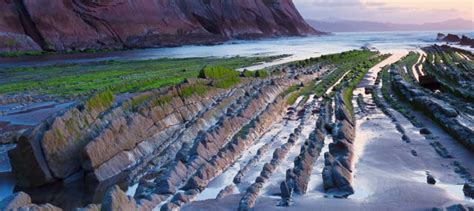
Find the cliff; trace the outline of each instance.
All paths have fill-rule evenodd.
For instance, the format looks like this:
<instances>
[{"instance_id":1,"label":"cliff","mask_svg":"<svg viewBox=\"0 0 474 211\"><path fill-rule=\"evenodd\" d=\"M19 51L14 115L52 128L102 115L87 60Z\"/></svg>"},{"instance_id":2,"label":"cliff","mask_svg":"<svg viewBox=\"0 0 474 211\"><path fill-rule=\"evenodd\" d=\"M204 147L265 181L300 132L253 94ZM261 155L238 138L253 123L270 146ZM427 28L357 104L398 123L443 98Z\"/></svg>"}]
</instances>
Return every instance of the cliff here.
<instances>
[{"instance_id":1,"label":"cliff","mask_svg":"<svg viewBox=\"0 0 474 211\"><path fill-rule=\"evenodd\" d=\"M36 50L40 49L60 51L89 49L105 49L173 46L185 44L209 44L216 43L231 39L252 39L265 37L288 36L302 36L322 33L315 30L304 21L291 0L150 0L102 0L98 1L88 0L0 0L0 51Z\"/></svg>"}]
</instances>

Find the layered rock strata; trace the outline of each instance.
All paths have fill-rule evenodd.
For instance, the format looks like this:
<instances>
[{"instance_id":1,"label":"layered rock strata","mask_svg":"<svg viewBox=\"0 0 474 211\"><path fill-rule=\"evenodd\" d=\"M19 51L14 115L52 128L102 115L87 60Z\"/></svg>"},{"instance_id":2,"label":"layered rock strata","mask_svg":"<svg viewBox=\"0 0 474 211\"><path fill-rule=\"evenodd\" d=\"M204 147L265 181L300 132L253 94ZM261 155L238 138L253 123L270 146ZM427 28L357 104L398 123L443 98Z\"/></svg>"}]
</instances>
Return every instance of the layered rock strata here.
<instances>
[{"instance_id":1,"label":"layered rock strata","mask_svg":"<svg viewBox=\"0 0 474 211\"><path fill-rule=\"evenodd\" d=\"M270 178L274 171L278 168L281 163L287 156L290 151L295 145L301 135L302 130L306 122L312 114L312 111L315 104L316 100L310 100L301 107L303 107L299 112L301 118L299 124L289 136L287 141L278 148L274 150L271 161L264 164L259 176L256 178L254 183L249 186L239 202L239 206L238 210L249 210L253 208L260 193L264 185ZM291 193L292 192L288 191L284 194L290 197ZM289 190L288 187L284 190Z\"/></svg>"},{"instance_id":2,"label":"layered rock strata","mask_svg":"<svg viewBox=\"0 0 474 211\"><path fill-rule=\"evenodd\" d=\"M0 210L26 210L55 211L61 211L61 209L50 204L37 205L37 204L32 203L31 199L29 195L23 192L19 192L15 194L7 197L0 201Z\"/></svg>"},{"instance_id":3,"label":"layered rock strata","mask_svg":"<svg viewBox=\"0 0 474 211\"><path fill-rule=\"evenodd\" d=\"M134 98L119 105L112 105L112 96L98 96L87 103L79 105L51 119L28 131L19 138L17 148L9 153L13 170L17 178L18 185L27 187L38 186L58 180L63 180L84 169L88 179L102 183L113 181L125 171L137 168L137 164L147 160L147 156L154 156L153 152L160 149L164 151L172 140L168 139L171 135L181 130L188 121L201 114L217 102L222 100L236 90L211 90L207 96L193 96L189 98L173 97L165 104L158 104L163 96L177 96L180 86L167 89L151 91L139 95ZM138 102L142 99L148 99L147 103L131 109L133 102ZM174 152L170 149L169 154Z\"/></svg>"},{"instance_id":4,"label":"layered rock strata","mask_svg":"<svg viewBox=\"0 0 474 211\"><path fill-rule=\"evenodd\" d=\"M324 153L325 165L322 175L323 176L324 188L328 194L338 198L345 198L354 193L354 190L352 186L352 165L354 157L354 146L353 146L355 135L355 126L353 118L343 100L342 95L339 91L335 96L335 112L336 122L332 130L333 143L329 143L329 152Z\"/></svg>"},{"instance_id":5,"label":"layered rock strata","mask_svg":"<svg viewBox=\"0 0 474 211\"><path fill-rule=\"evenodd\" d=\"M414 86L403 80L401 76L396 72L392 70L391 75L393 89L401 93L402 96L417 108L422 108L423 112L429 116L438 123L449 133L470 150L474 152L474 129L466 126L460 119L460 115L458 111L447 103L440 101Z\"/></svg>"},{"instance_id":6,"label":"layered rock strata","mask_svg":"<svg viewBox=\"0 0 474 211\"><path fill-rule=\"evenodd\" d=\"M286 179L281 186L282 187L289 190L281 190L282 196L282 201L284 205L288 204L288 199L284 197L284 192L289 192L291 196L291 192L293 191L298 194L302 195L306 194L311 173L314 166L314 163L318 158L324 145L325 136L327 132L325 128L325 124L330 124L330 122L326 122L327 118L325 117L332 115L328 112L332 111L326 103L322 103L318 119L316 123L316 129L311 133L309 137L301 147L299 156L295 159L294 164L294 168L288 170L286 175Z\"/></svg>"}]
</instances>

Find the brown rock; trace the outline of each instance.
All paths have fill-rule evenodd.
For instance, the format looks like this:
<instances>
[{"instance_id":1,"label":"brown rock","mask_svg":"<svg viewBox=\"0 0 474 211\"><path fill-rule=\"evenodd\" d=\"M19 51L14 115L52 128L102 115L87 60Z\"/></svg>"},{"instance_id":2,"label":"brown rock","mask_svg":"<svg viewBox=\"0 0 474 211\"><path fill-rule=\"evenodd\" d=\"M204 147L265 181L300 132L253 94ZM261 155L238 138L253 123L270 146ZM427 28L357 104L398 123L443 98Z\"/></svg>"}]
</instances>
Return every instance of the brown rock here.
<instances>
[{"instance_id":1,"label":"brown rock","mask_svg":"<svg viewBox=\"0 0 474 211\"><path fill-rule=\"evenodd\" d=\"M176 2L172 1L152 2L146 0L126 1L102 1L98 2L78 1L73 4L57 0L39 0L37 1L20 1L16 4L3 1L0 5L0 26L1 32L25 33L31 36L33 40L45 49L51 48L62 51L69 50L149 47L158 46L171 46L193 43L197 44L221 42L230 38L255 38L287 35L294 36L314 34L322 34L309 26L303 19L291 1L283 0L271 1L257 0L233 1L225 3L216 0L206 1L185 0ZM19 20L24 20L22 25Z\"/></svg>"},{"instance_id":2,"label":"brown rock","mask_svg":"<svg viewBox=\"0 0 474 211\"><path fill-rule=\"evenodd\" d=\"M9 152L8 154L10 158L12 169L15 175L17 181L17 185L24 187L32 187L39 186L51 182L55 180L52 176L50 172L49 168L44 157L39 138L32 135L39 131L44 130L45 124L42 124L36 128L26 134L25 134L18 139L17 147Z\"/></svg>"},{"instance_id":3,"label":"brown rock","mask_svg":"<svg viewBox=\"0 0 474 211\"><path fill-rule=\"evenodd\" d=\"M230 195L234 193L236 187L234 187L236 186L232 184L227 186L222 190L220 191L216 198L217 199L224 198L226 196Z\"/></svg>"},{"instance_id":4,"label":"brown rock","mask_svg":"<svg viewBox=\"0 0 474 211\"><path fill-rule=\"evenodd\" d=\"M126 195L119 187L119 186L116 185L109 189L109 190L105 195L101 206L101 210L108 211L121 211L138 210L139 208L136 202L133 198Z\"/></svg>"},{"instance_id":5,"label":"brown rock","mask_svg":"<svg viewBox=\"0 0 474 211\"><path fill-rule=\"evenodd\" d=\"M99 204L89 204L89 205L83 208L77 208L76 211L100 211L101 209L101 205Z\"/></svg>"}]
</instances>

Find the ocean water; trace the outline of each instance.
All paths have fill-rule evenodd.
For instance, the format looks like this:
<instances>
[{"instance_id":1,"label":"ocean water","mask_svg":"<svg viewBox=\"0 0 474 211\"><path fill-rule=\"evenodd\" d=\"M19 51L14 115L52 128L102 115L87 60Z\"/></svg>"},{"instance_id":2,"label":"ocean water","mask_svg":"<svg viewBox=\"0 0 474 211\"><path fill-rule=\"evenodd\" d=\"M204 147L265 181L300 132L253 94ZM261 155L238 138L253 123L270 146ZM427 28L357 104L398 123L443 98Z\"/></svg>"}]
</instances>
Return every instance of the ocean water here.
<instances>
[{"instance_id":1,"label":"ocean water","mask_svg":"<svg viewBox=\"0 0 474 211\"><path fill-rule=\"evenodd\" d=\"M437 32L431 32L381 32L349 33L336 33L326 36L294 37L267 39L247 41L229 41L221 45L205 46L195 46L191 45L171 48L154 48L112 52L74 54L66 55L48 55L31 57L11 58L6 58L0 59L0 67L24 66L35 65L42 65L64 63L74 63L109 60L142 60L162 58L212 57L253 56L261 55L262 56L288 54L293 55L278 62L278 63L315 57L325 54L337 53L348 50L361 48L363 46L372 47L384 52L411 50L415 49L419 47L431 45L436 43ZM474 29L471 31L450 31L445 33L464 34L474 38Z\"/></svg>"}]
</instances>

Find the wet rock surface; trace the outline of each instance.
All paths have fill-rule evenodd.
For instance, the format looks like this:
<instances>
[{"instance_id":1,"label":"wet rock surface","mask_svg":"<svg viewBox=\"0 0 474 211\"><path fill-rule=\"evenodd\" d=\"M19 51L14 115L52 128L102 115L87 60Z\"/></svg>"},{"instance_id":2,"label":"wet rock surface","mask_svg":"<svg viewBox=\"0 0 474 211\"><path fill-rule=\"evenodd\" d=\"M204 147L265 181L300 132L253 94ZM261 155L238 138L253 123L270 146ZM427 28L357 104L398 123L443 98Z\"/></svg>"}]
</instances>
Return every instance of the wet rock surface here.
<instances>
[{"instance_id":1,"label":"wet rock surface","mask_svg":"<svg viewBox=\"0 0 474 211\"><path fill-rule=\"evenodd\" d=\"M341 93L336 93L335 102L336 125L332 132L333 142L329 144L329 152L324 154L325 162L325 166L322 173L324 182L324 188L328 194L338 198L345 198L354 193L354 190L351 184L352 182L352 162L354 154L353 148L354 136L355 130L353 120L342 99Z\"/></svg>"},{"instance_id":2,"label":"wet rock surface","mask_svg":"<svg viewBox=\"0 0 474 211\"><path fill-rule=\"evenodd\" d=\"M311 133L309 137L304 143L301 148L299 156L295 159L294 164L294 168L287 170L286 177L286 184L289 188L289 190L293 191L298 194L303 195L308 191L308 185L314 164L320 155L324 142L325 136L327 132L324 126L332 122L325 122L328 120L326 117L331 115L331 109L328 103L323 102L320 106L319 117L316 123L316 129ZM285 205L288 200L285 198L282 191L282 201Z\"/></svg>"},{"instance_id":3,"label":"wet rock surface","mask_svg":"<svg viewBox=\"0 0 474 211\"><path fill-rule=\"evenodd\" d=\"M209 94L187 98L174 96L167 105L152 103L157 99L181 89L181 85L165 90L155 90L135 97L146 97L142 103L131 105L132 101L104 106L105 110L99 109L89 110L92 122L86 121L80 124L82 117L78 114L72 115L87 132L83 133L74 133L75 126L67 111L57 116L61 121L54 119L37 128L29 130L23 137L28 139L18 143L29 144L18 149L42 152L47 150L50 155L27 158L27 162L43 163L44 169L34 169L30 176L22 179L27 186L43 185L52 182L66 184L76 180L84 180L88 183L97 183L107 186L123 179L129 184L138 183L126 193L116 185L109 189L102 200L78 210L170 210L191 209L186 206L205 199L202 203L225 203L226 208L238 210L253 210L267 202L267 207L288 206L292 209L300 209L306 199L325 201L340 200L330 206L355 206L357 200L334 199L347 197L357 191L357 180L352 181L356 172L353 168L356 150L355 142L355 122L340 93L336 93L333 104L325 99L302 98L288 109L287 98L280 94L293 85L305 83L315 77L311 73L291 75L292 80L283 77L244 80L242 84L228 90L214 90ZM408 127L391 115L390 132L397 134L388 146L399 146L399 152L407 154L402 161L427 158L427 149L420 147L404 147L418 145L420 137L425 141L425 136L420 135L420 128ZM62 134L68 141L80 140L73 146L60 142L47 145L42 144L44 131L49 131L55 128L64 129L70 127L71 131ZM423 175L422 186L424 192L432 188L441 188L445 178L434 170L435 179L432 175ZM436 144L441 138L424 144L438 160L443 160L429 147L430 142L442 157L454 152L451 145ZM369 100L364 103L368 113L358 111L368 122L381 117L372 115L373 105ZM453 162L452 166L462 179L469 180L469 170ZM68 161L60 161L51 155L69 152ZM325 139L333 139L324 150L330 150L321 156ZM421 131L426 136L439 133L427 125L429 132ZM392 153L390 159L380 161L393 162L399 158ZM15 163L17 171L26 171L26 167ZM317 197L300 195L316 192L320 192ZM467 197L472 187L467 186L463 189ZM57 142L62 135L50 134ZM80 112L89 106L72 108ZM411 169L413 163L406 162L406 168ZM435 184L439 178L440 185L432 186L425 183ZM421 163L432 167L437 164ZM374 208L369 206L359 205L363 208ZM61 147L57 149L50 149L56 145ZM45 178L47 171L51 180ZM24 159L16 157L16 162ZM37 181L31 177L38 175Z\"/></svg>"},{"instance_id":4,"label":"wet rock surface","mask_svg":"<svg viewBox=\"0 0 474 211\"><path fill-rule=\"evenodd\" d=\"M4 199L0 202L0 210L41 210L56 211L60 211L61 209L50 204L43 204L41 205L33 204L29 195L23 192L19 192L15 194L8 197Z\"/></svg>"},{"instance_id":5,"label":"wet rock surface","mask_svg":"<svg viewBox=\"0 0 474 211\"><path fill-rule=\"evenodd\" d=\"M392 85L394 89L399 91L408 101L418 108L423 108L423 110L427 115L431 117L456 138L471 151L474 151L474 130L464 125L458 120L459 114L453 107L446 103L441 101L434 98L405 81L399 76L397 72L392 71L390 76L394 79ZM429 134L430 132L422 129L421 133L425 134Z\"/></svg>"},{"instance_id":6,"label":"wet rock surface","mask_svg":"<svg viewBox=\"0 0 474 211\"><path fill-rule=\"evenodd\" d=\"M442 208L434 208L431 210L436 211L469 211L474 210L474 207L467 205L460 204L456 204L454 205L449 206Z\"/></svg>"},{"instance_id":7,"label":"wet rock surface","mask_svg":"<svg viewBox=\"0 0 474 211\"><path fill-rule=\"evenodd\" d=\"M466 197L470 197L470 198L474 199L474 182L467 182L469 183L465 183L463 187L463 191Z\"/></svg>"}]
</instances>

